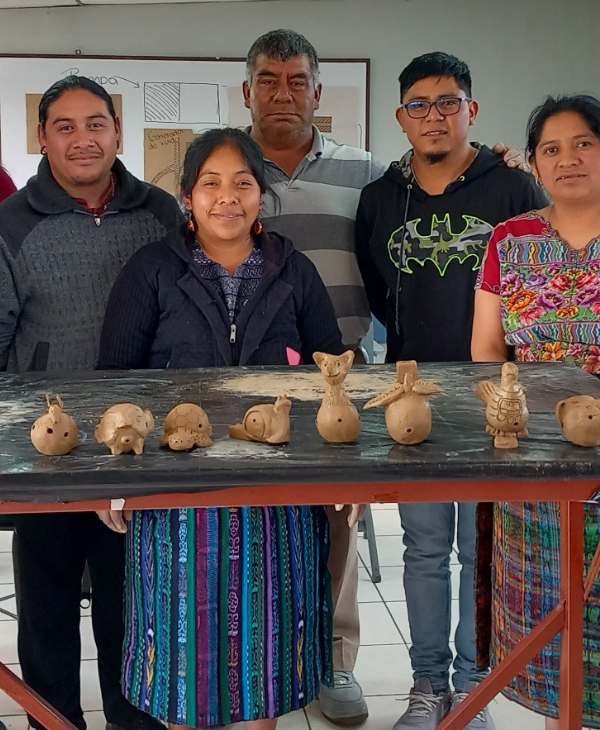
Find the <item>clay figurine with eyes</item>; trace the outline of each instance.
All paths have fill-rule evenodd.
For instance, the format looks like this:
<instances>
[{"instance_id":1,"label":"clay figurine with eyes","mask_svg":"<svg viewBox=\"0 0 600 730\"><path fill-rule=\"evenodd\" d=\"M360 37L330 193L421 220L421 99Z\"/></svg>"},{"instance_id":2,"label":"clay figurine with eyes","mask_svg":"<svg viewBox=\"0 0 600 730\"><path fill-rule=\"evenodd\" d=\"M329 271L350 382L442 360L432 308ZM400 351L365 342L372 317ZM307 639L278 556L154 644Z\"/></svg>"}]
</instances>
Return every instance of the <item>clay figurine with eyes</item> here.
<instances>
[{"instance_id":1,"label":"clay figurine with eyes","mask_svg":"<svg viewBox=\"0 0 600 730\"><path fill-rule=\"evenodd\" d=\"M429 395L443 392L441 388L436 383L420 380L416 361L399 361L397 365L397 376L399 382L380 395L372 399L364 405L365 410L382 406L386 407L385 415L386 425L390 436L399 443L405 445L415 445L425 441L431 432L432 424L432 416L429 401Z\"/></svg>"},{"instance_id":2,"label":"clay figurine with eyes","mask_svg":"<svg viewBox=\"0 0 600 730\"><path fill-rule=\"evenodd\" d=\"M359 413L347 394L343 384L352 366L354 359L354 353L351 349L339 356L318 352L313 353L313 358L326 381L326 391L316 418L316 427L323 440L334 443L350 443L355 441L361 432L361 419Z\"/></svg>"},{"instance_id":3,"label":"clay figurine with eyes","mask_svg":"<svg viewBox=\"0 0 600 730\"><path fill-rule=\"evenodd\" d=\"M102 416L100 422L95 429L95 435L98 443L107 445L110 449L112 455L117 455L132 452L140 456L143 452L145 439L154 427L154 419L151 412L131 403L120 403L109 408Z\"/></svg>"},{"instance_id":4,"label":"clay figurine with eyes","mask_svg":"<svg viewBox=\"0 0 600 730\"><path fill-rule=\"evenodd\" d=\"M229 436L235 439L259 442L275 445L289 443L290 439L290 419L291 401L284 395L280 395L273 404L259 404L248 409L241 424L232 425L229 429Z\"/></svg>"},{"instance_id":5,"label":"clay figurine with eyes","mask_svg":"<svg viewBox=\"0 0 600 730\"><path fill-rule=\"evenodd\" d=\"M172 450L179 451L188 450L194 447L210 447L212 443L212 428L206 413L200 406L192 403L182 403L173 408L166 417L164 425L164 433L159 442L161 446L167 446Z\"/></svg>"},{"instance_id":6,"label":"clay figurine with eyes","mask_svg":"<svg viewBox=\"0 0 600 730\"><path fill-rule=\"evenodd\" d=\"M555 412L564 435L573 444L584 447L593 447L600 446L600 401L588 395L579 395L560 401L556 407Z\"/></svg>"},{"instance_id":7,"label":"clay figurine with eyes","mask_svg":"<svg viewBox=\"0 0 600 730\"><path fill-rule=\"evenodd\" d=\"M530 436L526 427L529 418L529 414L526 401L526 391L524 386L519 382L517 366L512 362L506 362L502 365L501 374L501 379L499 387L490 381L480 381L477 386L476 394L486 405L487 432L494 436L494 448L510 449L519 447L518 439Z\"/></svg>"},{"instance_id":8,"label":"clay figurine with eyes","mask_svg":"<svg viewBox=\"0 0 600 730\"><path fill-rule=\"evenodd\" d=\"M45 395L48 406L48 413L43 415L36 420L31 429L30 436L33 446L41 453L48 456L58 456L67 454L79 444L79 437L77 424L69 414L65 413L62 399L59 395L55 396L57 402L53 402L51 395Z\"/></svg>"}]
</instances>

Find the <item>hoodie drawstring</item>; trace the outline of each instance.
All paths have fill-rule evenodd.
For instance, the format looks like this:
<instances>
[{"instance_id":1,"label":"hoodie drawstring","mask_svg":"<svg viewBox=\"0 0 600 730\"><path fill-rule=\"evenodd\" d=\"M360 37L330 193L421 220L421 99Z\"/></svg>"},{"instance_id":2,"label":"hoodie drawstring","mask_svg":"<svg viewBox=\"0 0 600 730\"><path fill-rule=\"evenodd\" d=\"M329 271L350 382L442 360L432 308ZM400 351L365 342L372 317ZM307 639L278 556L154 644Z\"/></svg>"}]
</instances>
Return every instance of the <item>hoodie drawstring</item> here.
<instances>
[{"instance_id":1,"label":"hoodie drawstring","mask_svg":"<svg viewBox=\"0 0 600 730\"><path fill-rule=\"evenodd\" d=\"M400 336L400 322L399 301L401 289L401 284L402 270L406 263L405 252L406 227L408 219L410 202L413 185L414 177L413 177L407 187L407 197L405 206L403 226L402 229L402 236L398 258L399 265L397 274L396 289L395 327L397 336Z\"/></svg>"}]
</instances>

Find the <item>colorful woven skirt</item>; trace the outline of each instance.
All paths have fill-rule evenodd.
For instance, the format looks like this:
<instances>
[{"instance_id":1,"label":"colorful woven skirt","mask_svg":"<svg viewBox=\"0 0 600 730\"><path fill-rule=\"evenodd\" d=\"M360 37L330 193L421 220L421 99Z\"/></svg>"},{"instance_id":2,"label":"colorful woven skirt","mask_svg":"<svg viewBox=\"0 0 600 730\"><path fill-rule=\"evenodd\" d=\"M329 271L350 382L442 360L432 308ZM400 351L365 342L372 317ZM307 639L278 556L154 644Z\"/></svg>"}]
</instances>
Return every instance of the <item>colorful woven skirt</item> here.
<instances>
[{"instance_id":1,"label":"colorful woven skirt","mask_svg":"<svg viewBox=\"0 0 600 730\"><path fill-rule=\"evenodd\" d=\"M123 684L125 696L135 706L162 721L202 728L280 716L305 706L318 696L320 683L332 683L332 615L330 582L327 567L329 547L328 521L322 507L259 508L221 508L135 512L128 532L127 549Z\"/></svg>"},{"instance_id":2,"label":"colorful woven skirt","mask_svg":"<svg viewBox=\"0 0 600 730\"><path fill-rule=\"evenodd\" d=\"M500 503L495 505L494 536L492 626L491 660L494 667L560 602L560 541L559 506L554 503ZM511 683L503 693L509 698L534 711L550 717L558 717L560 673L560 637L556 637ZM597 581L584 612L584 726L600 728L600 582ZM585 562L588 569L600 540L600 509L591 505L585 505Z\"/></svg>"}]
</instances>

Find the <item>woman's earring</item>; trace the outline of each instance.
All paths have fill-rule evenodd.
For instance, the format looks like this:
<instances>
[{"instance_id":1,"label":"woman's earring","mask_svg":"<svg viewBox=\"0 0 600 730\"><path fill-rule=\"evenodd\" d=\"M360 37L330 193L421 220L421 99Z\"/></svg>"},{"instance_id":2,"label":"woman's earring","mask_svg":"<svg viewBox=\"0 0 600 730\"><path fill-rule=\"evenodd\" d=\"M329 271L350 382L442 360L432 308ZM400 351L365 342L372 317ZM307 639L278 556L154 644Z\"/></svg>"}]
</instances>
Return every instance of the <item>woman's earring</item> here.
<instances>
[{"instance_id":1,"label":"woman's earring","mask_svg":"<svg viewBox=\"0 0 600 730\"><path fill-rule=\"evenodd\" d=\"M46 146L42 146L40 151L42 155L46 155L47 154L47 150Z\"/></svg>"},{"instance_id":2,"label":"woman's earring","mask_svg":"<svg viewBox=\"0 0 600 730\"><path fill-rule=\"evenodd\" d=\"M192 231L190 232L195 232L196 228L193 219L190 218L188 221L187 226L188 230Z\"/></svg>"},{"instance_id":3,"label":"woman's earring","mask_svg":"<svg viewBox=\"0 0 600 730\"><path fill-rule=\"evenodd\" d=\"M260 220L258 219L254 222L253 230L255 234L255 235L259 235L264 232L263 231L264 229L262 224Z\"/></svg>"}]
</instances>

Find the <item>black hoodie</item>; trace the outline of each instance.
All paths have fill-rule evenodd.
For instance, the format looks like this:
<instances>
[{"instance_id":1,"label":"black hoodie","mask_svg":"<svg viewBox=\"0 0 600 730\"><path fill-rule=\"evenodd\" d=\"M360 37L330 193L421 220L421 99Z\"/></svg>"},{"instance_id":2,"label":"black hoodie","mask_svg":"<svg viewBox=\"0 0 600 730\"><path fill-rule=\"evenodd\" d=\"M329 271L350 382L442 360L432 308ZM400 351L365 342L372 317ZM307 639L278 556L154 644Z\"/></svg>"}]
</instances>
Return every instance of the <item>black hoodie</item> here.
<instances>
[{"instance_id":1,"label":"black hoodie","mask_svg":"<svg viewBox=\"0 0 600 730\"><path fill-rule=\"evenodd\" d=\"M469 361L474 301L474 285L488 241L495 226L511 217L546 205L547 201L532 175L507 167L500 157L484 146L478 146L479 152L468 169L440 195L430 195L421 189L412 172L412 151L390 166L382 178L366 186L361 195L356 221L356 241L358 260L373 315L387 325L387 362L410 359L422 361Z\"/></svg>"}]
</instances>

